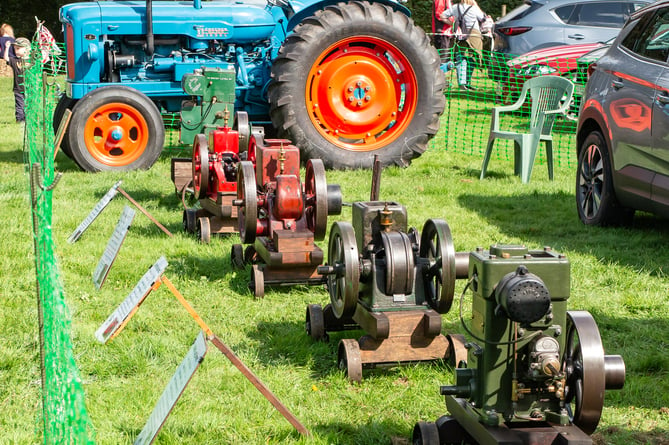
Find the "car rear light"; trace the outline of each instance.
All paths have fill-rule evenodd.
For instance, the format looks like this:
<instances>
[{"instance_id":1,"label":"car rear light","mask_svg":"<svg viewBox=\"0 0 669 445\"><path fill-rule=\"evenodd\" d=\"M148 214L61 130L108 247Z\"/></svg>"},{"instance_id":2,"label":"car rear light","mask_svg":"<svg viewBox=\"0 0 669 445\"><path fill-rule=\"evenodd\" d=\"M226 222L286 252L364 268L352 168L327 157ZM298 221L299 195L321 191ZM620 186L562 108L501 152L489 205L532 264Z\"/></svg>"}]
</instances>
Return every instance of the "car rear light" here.
<instances>
[{"instance_id":1,"label":"car rear light","mask_svg":"<svg viewBox=\"0 0 669 445\"><path fill-rule=\"evenodd\" d=\"M518 26L520 27L503 27L495 28L496 31L506 36L512 36L522 34L532 29L532 27L522 26Z\"/></svg>"}]
</instances>

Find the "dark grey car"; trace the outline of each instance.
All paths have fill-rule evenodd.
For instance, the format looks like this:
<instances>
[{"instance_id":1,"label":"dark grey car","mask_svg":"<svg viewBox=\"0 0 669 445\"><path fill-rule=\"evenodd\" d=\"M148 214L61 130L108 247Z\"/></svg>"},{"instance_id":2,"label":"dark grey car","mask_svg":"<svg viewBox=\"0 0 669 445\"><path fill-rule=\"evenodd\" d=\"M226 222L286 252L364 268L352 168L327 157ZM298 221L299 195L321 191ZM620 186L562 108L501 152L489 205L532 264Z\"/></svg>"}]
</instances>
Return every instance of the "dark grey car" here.
<instances>
[{"instance_id":1,"label":"dark grey car","mask_svg":"<svg viewBox=\"0 0 669 445\"><path fill-rule=\"evenodd\" d=\"M554 46L584 43L604 42L616 36L629 16L635 11L648 4L650 0L525 0L524 4L516 8L496 22L494 35L496 52L518 55L537 49Z\"/></svg>"},{"instance_id":2,"label":"dark grey car","mask_svg":"<svg viewBox=\"0 0 669 445\"><path fill-rule=\"evenodd\" d=\"M578 166L576 181L576 199L579 216L585 224L601 225L624 224L630 222L635 210L644 210L669 218L669 0L661 0L634 14L606 54L591 66L591 74L587 84L577 132Z\"/></svg>"}]
</instances>

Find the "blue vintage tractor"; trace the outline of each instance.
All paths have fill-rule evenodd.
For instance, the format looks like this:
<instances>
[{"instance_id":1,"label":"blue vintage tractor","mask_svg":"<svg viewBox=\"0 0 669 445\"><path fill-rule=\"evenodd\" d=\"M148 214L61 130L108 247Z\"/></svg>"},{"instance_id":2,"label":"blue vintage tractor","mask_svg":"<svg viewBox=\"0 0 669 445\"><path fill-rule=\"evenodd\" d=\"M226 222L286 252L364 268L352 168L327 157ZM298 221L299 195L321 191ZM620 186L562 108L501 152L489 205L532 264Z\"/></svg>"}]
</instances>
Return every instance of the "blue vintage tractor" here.
<instances>
[{"instance_id":1,"label":"blue vintage tractor","mask_svg":"<svg viewBox=\"0 0 669 445\"><path fill-rule=\"evenodd\" d=\"M439 60L425 33L412 22L409 11L395 0L357 1L282 0L150 1L90 1L65 5L60 9L67 55L67 90L54 111L55 129L68 109L73 113L61 147L86 171L147 169L159 158L164 141L163 113L182 113L181 143L193 144L193 136L217 125L223 114L234 116L233 111L245 111L249 118L243 125L266 125L268 133L289 139L301 149L302 159L321 158L327 168L368 168L377 154L383 164L407 165L427 148L428 140L437 132L444 105L444 75L438 70ZM233 94L199 94L212 76L222 83L227 76L235 88L215 87Z\"/></svg>"}]
</instances>

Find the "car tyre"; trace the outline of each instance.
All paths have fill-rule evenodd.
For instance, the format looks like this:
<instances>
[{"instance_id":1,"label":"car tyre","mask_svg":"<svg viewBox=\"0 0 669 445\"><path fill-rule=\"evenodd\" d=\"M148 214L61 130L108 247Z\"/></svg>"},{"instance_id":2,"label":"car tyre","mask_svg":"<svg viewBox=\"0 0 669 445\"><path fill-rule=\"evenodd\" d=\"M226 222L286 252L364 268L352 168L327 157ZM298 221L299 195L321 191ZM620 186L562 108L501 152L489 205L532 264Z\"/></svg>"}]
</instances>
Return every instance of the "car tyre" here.
<instances>
[{"instance_id":1,"label":"car tyre","mask_svg":"<svg viewBox=\"0 0 669 445\"><path fill-rule=\"evenodd\" d=\"M593 129L587 136L581 145L578 158L578 166L576 178L576 201L578 213L582 222L587 225L611 226L628 224L632 219L634 211L621 206L616 197L613 184L611 163L608 146L601 132Z\"/></svg>"}]
</instances>

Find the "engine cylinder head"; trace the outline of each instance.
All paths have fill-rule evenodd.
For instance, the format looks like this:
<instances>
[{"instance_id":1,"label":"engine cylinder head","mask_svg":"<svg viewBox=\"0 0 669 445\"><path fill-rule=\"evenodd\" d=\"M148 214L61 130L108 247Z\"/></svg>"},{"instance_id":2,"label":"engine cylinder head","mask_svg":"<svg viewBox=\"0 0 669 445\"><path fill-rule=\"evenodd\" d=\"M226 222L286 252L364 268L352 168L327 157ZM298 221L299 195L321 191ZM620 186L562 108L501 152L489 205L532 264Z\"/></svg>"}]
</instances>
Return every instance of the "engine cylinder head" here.
<instances>
[{"instance_id":1,"label":"engine cylinder head","mask_svg":"<svg viewBox=\"0 0 669 445\"><path fill-rule=\"evenodd\" d=\"M496 288L495 293L496 301L509 319L522 324L529 324L537 321L544 317L549 311L551 300L549 292L544 283L539 277L529 272L527 268L521 265L516 271L508 274L502 278Z\"/></svg>"}]
</instances>

